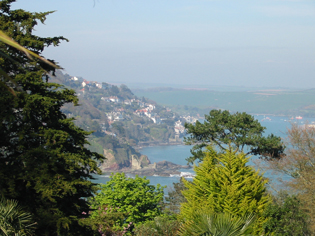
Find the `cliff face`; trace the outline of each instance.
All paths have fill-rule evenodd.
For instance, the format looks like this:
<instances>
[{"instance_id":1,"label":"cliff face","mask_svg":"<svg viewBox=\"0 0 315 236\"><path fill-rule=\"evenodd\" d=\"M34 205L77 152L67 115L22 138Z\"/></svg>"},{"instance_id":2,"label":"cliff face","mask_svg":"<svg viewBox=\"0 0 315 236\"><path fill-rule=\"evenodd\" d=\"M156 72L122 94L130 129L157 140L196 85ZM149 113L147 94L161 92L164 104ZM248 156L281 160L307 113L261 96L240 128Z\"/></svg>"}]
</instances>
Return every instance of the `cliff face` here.
<instances>
[{"instance_id":1,"label":"cliff face","mask_svg":"<svg viewBox=\"0 0 315 236\"><path fill-rule=\"evenodd\" d=\"M141 169L149 166L150 165L150 161L147 156L143 155L139 156L134 154L131 154L127 152L122 154L121 156L123 150L120 150L121 152L114 153L113 151L108 149L104 149L104 155L106 159L99 168L103 171L111 171L128 170L132 170Z\"/></svg>"}]
</instances>

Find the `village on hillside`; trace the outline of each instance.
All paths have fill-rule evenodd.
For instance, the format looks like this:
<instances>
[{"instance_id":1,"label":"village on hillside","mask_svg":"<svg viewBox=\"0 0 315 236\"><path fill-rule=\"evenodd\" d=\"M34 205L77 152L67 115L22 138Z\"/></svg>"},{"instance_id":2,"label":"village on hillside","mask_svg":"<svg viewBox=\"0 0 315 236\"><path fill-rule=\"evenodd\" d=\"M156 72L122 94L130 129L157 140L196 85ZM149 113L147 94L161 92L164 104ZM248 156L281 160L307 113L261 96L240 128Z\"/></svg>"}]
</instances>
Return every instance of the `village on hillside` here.
<instances>
[{"instance_id":1,"label":"village on hillside","mask_svg":"<svg viewBox=\"0 0 315 236\"><path fill-rule=\"evenodd\" d=\"M185 135L184 123L195 123L197 118L189 116L180 116L167 107L161 106L155 102L144 98L137 98L126 85L122 85L118 86L113 84L103 82L91 81L78 77L65 74L59 73L57 77L61 83L75 90L81 104L80 109L74 109L68 106L64 106L64 111L68 117L74 117L78 125L86 130L90 130L96 132L100 132L118 139L121 143L128 143L135 146L150 145L161 143L173 144L182 142L181 138Z\"/></svg>"},{"instance_id":2,"label":"village on hillside","mask_svg":"<svg viewBox=\"0 0 315 236\"><path fill-rule=\"evenodd\" d=\"M99 99L104 102L116 104L122 104L132 106L130 105L135 105L141 108L133 111L133 114L140 117L146 117L150 119L155 124L159 124L163 123L163 120L167 120L154 111L157 105L153 104L144 102L136 98L126 99L120 98L117 96L109 96L107 97L103 96ZM94 81L88 81L84 79L81 83L82 88L78 94L79 97L84 95L89 88L96 88L105 90L112 88L113 85L108 83L102 83ZM181 137L185 134L184 122L191 123L196 123L197 118L192 117L188 116L184 117L180 116L181 120L177 120L174 124L174 131L177 136ZM107 112L105 113L107 117L109 125L110 125L116 121L121 121L125 119L126 113L124 108L114 108L113 111ZM71 77L71 81L79 81L78 77ZM171 112L171 110L166 108L166 111ZM103 133L107 131L103 129Z\"/></svg>"}]
</instances>

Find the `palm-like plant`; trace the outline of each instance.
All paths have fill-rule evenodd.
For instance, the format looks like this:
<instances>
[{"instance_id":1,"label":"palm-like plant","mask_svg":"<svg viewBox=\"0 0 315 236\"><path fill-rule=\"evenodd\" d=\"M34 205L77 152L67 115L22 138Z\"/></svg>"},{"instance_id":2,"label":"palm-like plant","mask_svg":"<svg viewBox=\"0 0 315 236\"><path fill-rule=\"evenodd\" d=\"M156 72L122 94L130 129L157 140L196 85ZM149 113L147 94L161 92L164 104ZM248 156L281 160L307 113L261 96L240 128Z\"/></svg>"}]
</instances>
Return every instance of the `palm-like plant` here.
<instances>
[{"instance_id":1,"label":"palm-like plant","mask_svg":"<svg viewBox=\"0 0 315 236\"><path fill-rule=\"evenodd\" d=\"M7 200L1 197L0 202L0 235L3 236L21 236L32 235L34 228L35 223L32 221L32 217L31 214L24 212L22 208L19 206L17 201L13 200Z\"/></svg>"},{"instance_id":2,"label":"palm-like plant","mask_svg":"<svg viewBox=\"0 0 315 236\"><path fill-rule=\"evenodd\" d=\"M218 213L220 214L212 213L206 213L201 211L197 211L193 216L193 220L186 222L180 227L179 234L181 236L240 236L251 235L252 230L255 220L255 216L252 214L242 217L234 216L228 213Z\"/></svg>"}]
</instances>

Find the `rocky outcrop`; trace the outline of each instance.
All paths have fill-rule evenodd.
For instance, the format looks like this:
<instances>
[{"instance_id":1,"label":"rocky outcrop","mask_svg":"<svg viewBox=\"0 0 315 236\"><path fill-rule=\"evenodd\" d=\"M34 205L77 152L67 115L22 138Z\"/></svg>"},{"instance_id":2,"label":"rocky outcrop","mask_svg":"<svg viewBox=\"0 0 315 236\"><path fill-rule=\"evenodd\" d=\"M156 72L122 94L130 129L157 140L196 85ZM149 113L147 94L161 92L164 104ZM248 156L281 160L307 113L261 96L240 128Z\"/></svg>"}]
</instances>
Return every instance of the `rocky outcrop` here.
<instances>
[{"instance_id":1,"label":"rocky outcrop","mask_svg":"<svg viewBox=\"0 0 315 236\"><path fill-rule=\"evenodd\" d=\"M192 166L184 165L178 165L168 161L159 161L161 162L151 164L147 156L143 155L137 155L133 154L122 157L117 154L115 155L113 151L108 149L104 149L104 155L106 158L105 162L99 168L105 173L118 172L122 172L135 174L149 176L156 175L163 176L167 176L178 175L182 172L179 172L180 169L188 169Z\"/></svg>"},{"instance_id":2,"label":"rocky outcrop","mask_svg":"<svg viewBox=\"0 0 315 236\"><path fill-rule=\"evenodd\" d=\"M155 164L151 165L150 161L147 156L143 155L138 156L134 154L130 155L124 155L122 156L118 154L115 154L112 150L108 149L104 149L104 155L107 159L100 165L100 169L104 172L110 171L131 170L136 170L144 168L147 168L154 165Z\"/></svg>"},{"instance_id":3,"label":"rocky outcrop","mask_svg":"<svg viewBox=\"0 0 315 236\"><path fill-rule=\"evenodd\" d=\"M142 155L139 157L135 155L132 155L131 158L131 169L135 170L140 169L147 167L151 164L150 161L147 156L143 155Z\"/></svg>"},{"instance_id":4,"label":"rocky outcrop","mask_svg":"<svg viewBox=\"0 0 315 236\"><path fill-rule=\"evenodd\" d=\"M168 170L173 170L184 169L188 169L192 167L188 165L180 165L167 161L161 161L157 163L156 164L156 168L159 170L163 170L161 169Z\"/></svg>"}]
</instances>

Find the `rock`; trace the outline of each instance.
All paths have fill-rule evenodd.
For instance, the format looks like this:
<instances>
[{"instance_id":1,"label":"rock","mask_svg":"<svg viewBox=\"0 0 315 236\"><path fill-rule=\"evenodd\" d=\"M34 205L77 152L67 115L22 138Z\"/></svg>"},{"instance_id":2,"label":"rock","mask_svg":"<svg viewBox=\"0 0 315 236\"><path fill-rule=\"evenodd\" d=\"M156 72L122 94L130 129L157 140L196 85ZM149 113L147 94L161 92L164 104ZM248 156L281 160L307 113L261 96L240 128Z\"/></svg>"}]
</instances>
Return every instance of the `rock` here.
<instances>
[{"instance_id":1,"label":"rock","mask_svg":"<svg viewBox=\"0 0 315 236\"><path fill-rule=\"evenodd\" d=\"M153 166L147 156L144 155L138 156L134 154L132 155L127 154L129 153L125 153L122 158L122 156L118 154L115 155L113 151L109 149L104 149L104 155L107 159L100 165L100 169L104 172L109 171L116 171L128 169L136 169L134 170L145 168L151 167L153 170L155 167L153 163Z\"/></svg>"},{"instance_id":2,"label":"rock","mask_svg":"<svg viewBox=\"0 0 315 236\"><path fill-rule=\"evenodd\" d=\"M132 155L123 155L126 157L122 158L116 153L117 157L112 150L104 149L104 154L107 159L99 168L104 172L122 172L141 175L150 176L156 175L161 176L166 176L168 177L172 175L180 175L179 169L188 169L192 167L190 166L179 165L168 161L159 161L161 162L151 164L151 163L147 156L143 155L139 156L134 154Z\"/></svg>"},{"instance_id":3,"label":"rock","mask_svg":"<svg viewBox=\"0 0 315 236\"><path fill-rule=\"evenodd\" d=\"M175 170L182 169L187 169L191 168L191 166L185 165L186 166L176 164L168 161L161 161L157 163L157 169L177 169Z\"/></svg>"}]
</instances>

